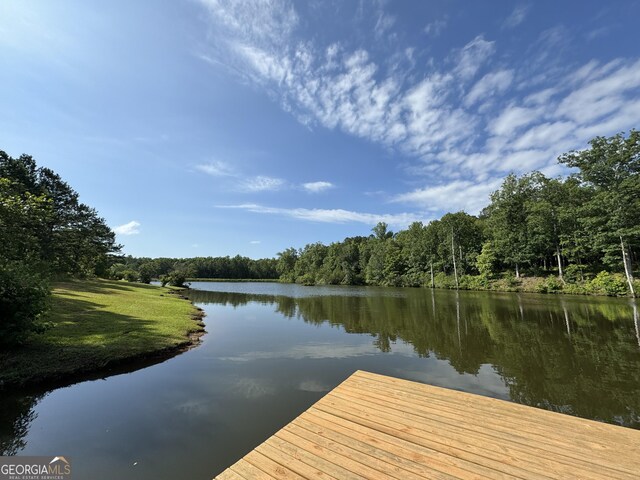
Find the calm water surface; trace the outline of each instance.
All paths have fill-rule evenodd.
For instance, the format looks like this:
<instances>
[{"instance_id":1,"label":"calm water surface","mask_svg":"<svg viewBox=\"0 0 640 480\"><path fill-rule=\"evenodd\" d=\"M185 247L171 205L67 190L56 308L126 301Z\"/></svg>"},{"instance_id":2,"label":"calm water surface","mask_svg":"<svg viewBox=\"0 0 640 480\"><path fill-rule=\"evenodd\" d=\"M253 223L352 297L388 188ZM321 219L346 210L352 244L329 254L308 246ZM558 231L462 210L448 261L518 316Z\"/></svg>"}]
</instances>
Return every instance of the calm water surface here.
<instances>
[{"instance_id":1,"label":"calm water surface","mask_svg":"<svg viewBox=\"0 0 640 480\"><path fill-rule=\"evenodd\" d=\"M640 337L637 306L631 300L602 298L357 287L308 287L272 283L201 283L192 284L191 299L205 309L207 334L201 346L158 365L101 380L89 381L50 391L0 393L0 450L5 454L34 455L63 455L72 458L75 478L82 479L210 479L289 422L357 369L365 370L461 390L640 429Z\"/></svg>"}]
</instances>

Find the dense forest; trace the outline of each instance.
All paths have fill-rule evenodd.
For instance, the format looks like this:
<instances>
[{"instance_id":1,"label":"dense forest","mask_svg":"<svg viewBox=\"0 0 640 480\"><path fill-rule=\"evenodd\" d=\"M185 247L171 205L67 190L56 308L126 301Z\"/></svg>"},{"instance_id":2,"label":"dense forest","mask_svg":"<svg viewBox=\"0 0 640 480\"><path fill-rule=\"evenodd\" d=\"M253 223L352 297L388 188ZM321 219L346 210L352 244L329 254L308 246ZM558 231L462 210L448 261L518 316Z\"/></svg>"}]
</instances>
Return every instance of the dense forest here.
<instances>
[{"instance_id":1,"label":"dense forest","mask_svg":"<svg viewBox=\"0 0 640 480\"><path fill-rule=\"evenodd\" d=\"M450 213L425 225L418 221L405 230L393 234L384 223L378 224L369 237L353 237L327 246L320 243L309 244L302 249L290 248L278 254L277 267L281 280L306 284L352 284L398 286L430 286L450 288L493 288L505 290L525 288L540 292L567 291L573 293L602 293L612 295L634 294L638 287L634 282L633 271L638 262L637 253L640 242L640 132L633 130L627 136L619 134L609 138L599 137L590 141L590 148L561 155L558 161L576 171L567 178L548 178L539 172L507 176L499 189L491 195L489 204L477 217L463 212ZM542 277L532 284L526 284L532 277Z\"/></svg>"},{"instance_id":2,"label":"dense forest","mask_svg":"<svg viewBox=\"0 0 640 480\"><path fill-rule=\"evenodd\" d=\"M256 260L237 255L233 257L156 258L138 258L130 256L121 257L107 270L107 275L111 278L120 280L137 281L148 283L153 279L158 279L164 283L181 286L190 278L209 279L279 279L276 259L260 259Z\"/></svg>"},{"instance_id":3,"label":"dense forest","mask_svg":"<svg viewBox=\"0 0 640 480\"><path fill-rule=\"evenodd\" d=\"M106 274L111 262L111 255L118 252L121 247L115 243L115 235L94 209L80 202L78 194L51 169L37 166L33 158L26 154L14 159L0 150L0 344L12 344L21 342L29 331L42 331L43 325L39 320L46 308L49 294L49 280L56 278Z\"/></svg>"}]
</instances>

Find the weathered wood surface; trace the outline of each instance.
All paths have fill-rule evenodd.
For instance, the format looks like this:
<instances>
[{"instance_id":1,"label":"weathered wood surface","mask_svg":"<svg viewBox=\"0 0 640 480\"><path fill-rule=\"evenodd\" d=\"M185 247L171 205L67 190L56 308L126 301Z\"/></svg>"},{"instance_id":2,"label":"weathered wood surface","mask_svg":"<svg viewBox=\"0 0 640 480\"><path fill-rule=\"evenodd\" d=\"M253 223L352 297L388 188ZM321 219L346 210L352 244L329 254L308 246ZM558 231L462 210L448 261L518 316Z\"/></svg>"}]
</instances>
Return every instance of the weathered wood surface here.
<instances>
[{"instance_id":1,"label":"weathered wood surface","mask_svg":"<svg viewBox=\"0 0 640 480\"><path fill-rule=\"evenodd\" d=\"M482 478L563 479L636 479L640 478L640 431L578 418L499 400L361 371L357 371L305 412L219 475L216 479L323 479L327 478L346 479L478 479Z\"/></svg>"}]
</instances>

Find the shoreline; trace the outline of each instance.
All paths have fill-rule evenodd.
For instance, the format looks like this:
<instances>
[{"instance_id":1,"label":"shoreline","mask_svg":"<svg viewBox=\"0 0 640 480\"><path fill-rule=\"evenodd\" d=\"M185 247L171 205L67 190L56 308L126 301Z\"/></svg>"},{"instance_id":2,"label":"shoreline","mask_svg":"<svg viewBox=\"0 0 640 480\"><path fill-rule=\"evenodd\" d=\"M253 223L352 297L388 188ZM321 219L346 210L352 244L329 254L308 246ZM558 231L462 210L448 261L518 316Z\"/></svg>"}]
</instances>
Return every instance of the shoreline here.
<instances>
[{"instance_id":1,"label":"shoreline","mask_svg":"<svg viewBox=\"0 0 640 480\"><path fill-rule=\"evenodd\" d=\"M355 286L389 288L418 288L444 290L507 293L523 293L547 295L566 295L586 297L604 297L636 299L628 291L624 294L607 292L603 288L598 291L589 291L585 284L569 283L561 284L557 277L522 277L518 279L499 278L487 280L484 286L479 283L478 276L461 276L459 281L460 287L456 289L454 277L445 277L444 282L436 280L436 284L433 288L430 283L419 285L388 285L366 284L334 284L316 283L308 284L299 282L279 281L275 282L307 286ZM636 291L640 291L640 283L637 279L634 284L638 286Z\"/></svg>"},{"instance_id":2,"label":"shoreline","mask_svg":"<svg viewBox=\"0 0 640 480\"><path fill-rule=\"evenodd\" d=\"M259 283L283 283L278 279L239 279L217 278L198 278L192 277L185 280L187 282L209 282L232 283L250 283L254 282Z\"/></svg>"},{"instance_id":3,"label":"shoreline","mask_svg":"<svg viewBox=\"0 0 640 480\"><path fill-rule=\"evenodd\" d=\"M0 368L11 370L9 374L0 375L0 393L15 388L23 390L40 390L65 387L80 382L105 378L115 375L133 372L137 370L161 363L199 346L202 337L206 332L203 320L205 313L201 308L197 307L183 294L186 289L167 288L123 282L118 283L133 288L150 288L157 289L158 297L171 298L171 303L176 300L188 302L189 311L183 311L182 326L188 328L180 337L162 344L140 347L123 352L111 351L106 358L101 359L86 355L77 355L72 362L62 363L58 369L54 368L47 370L35 371L20 369L22 358L14 365L15 357L25 357L33 353L58 360L74 347L61 348L53 342L46 343L46 339L36 337L35 342L3 353L0 357ZM145 322L161 322L161 319L144 319ZM127 335L130 331L124 331L120 335ZM122 347L116 340L116 347Z\"/></svg>"}]
</instances>

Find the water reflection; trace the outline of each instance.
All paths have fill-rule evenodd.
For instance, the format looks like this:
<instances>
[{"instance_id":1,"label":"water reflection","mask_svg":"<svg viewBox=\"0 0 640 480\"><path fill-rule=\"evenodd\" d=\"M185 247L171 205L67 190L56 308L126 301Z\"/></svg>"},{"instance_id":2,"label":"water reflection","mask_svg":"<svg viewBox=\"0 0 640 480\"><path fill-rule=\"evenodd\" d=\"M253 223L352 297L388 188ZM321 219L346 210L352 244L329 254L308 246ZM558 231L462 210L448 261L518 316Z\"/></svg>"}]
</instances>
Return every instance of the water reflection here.
<instances>
[{"instance_id":1,"label":"water reflection","mask_svg":"<svg viewBox=\"0 0 640 480\"><path fill-rule=\"evenodd\" d=\"M638 345L640 346L640 332L639 321L638 308L635 300L634 300L632 305L633 311L634 323L637 341L638 341Z\"/></svg>"},{"instance_id":2,"label":"water reflection","mask_svg":"<svg viewBox=\"0 0 640 480\"><path fill-rule=\"evenodd\" d=\"M0 396L1 401L0 416L0 456L10 456L15 455L26 446L25 438L33 421L37 416L33 408L44 395L35 395L7 394Z\"/></svg>"},{"instance_id":3,"label":"water reflection","mask_svg":"<svg viewBox=\"0 0 640 480\"><path fill-rule=\"evenodd\" d=\"M275 311L289 318L298 318L308 323L339 326L349 333L366 333L373 336L372 346L383 352L397 351L406 342L419 357L434 356L451 364L459 374L479 375L483 366L488 365L501 376L513 401L580 416L640 428L640 356L637 305L624 300L581 297L562 297L510 294L489 294L478 292L456 292L413 289L403 291L402 295L368 296L336 295L310 297L222 292L191 291L191 297L196 303L241 306L252 302L272 306ZM252 352L235 360L281 356L297 358L322 356L323 345L293 347L285 352ZM363 353L363 346L349 354L347 347L326 345L326 351L333 355L356 356Z\"/></svg>"},{"instance_id":4,"label":"water reflection","mask_svg":"<svg viewBox=\"0 0 640 480\"><path fill-rule=\"evenodd\" d=\"M201 346L164 363L102 381L86 382L48 392L0 392L0 453L34 455L63 452L75 458L74 467L81 478L211 478L298 415L357 368L513 401L640 429L640 329L636 302L622 299L442 291L426 289L396 289L323 287L319 289L277 284L198 284L198 288L223 289L227 291L190 291L191 299L206 309L207 334Z\"/></svg>"}]
</instances>

